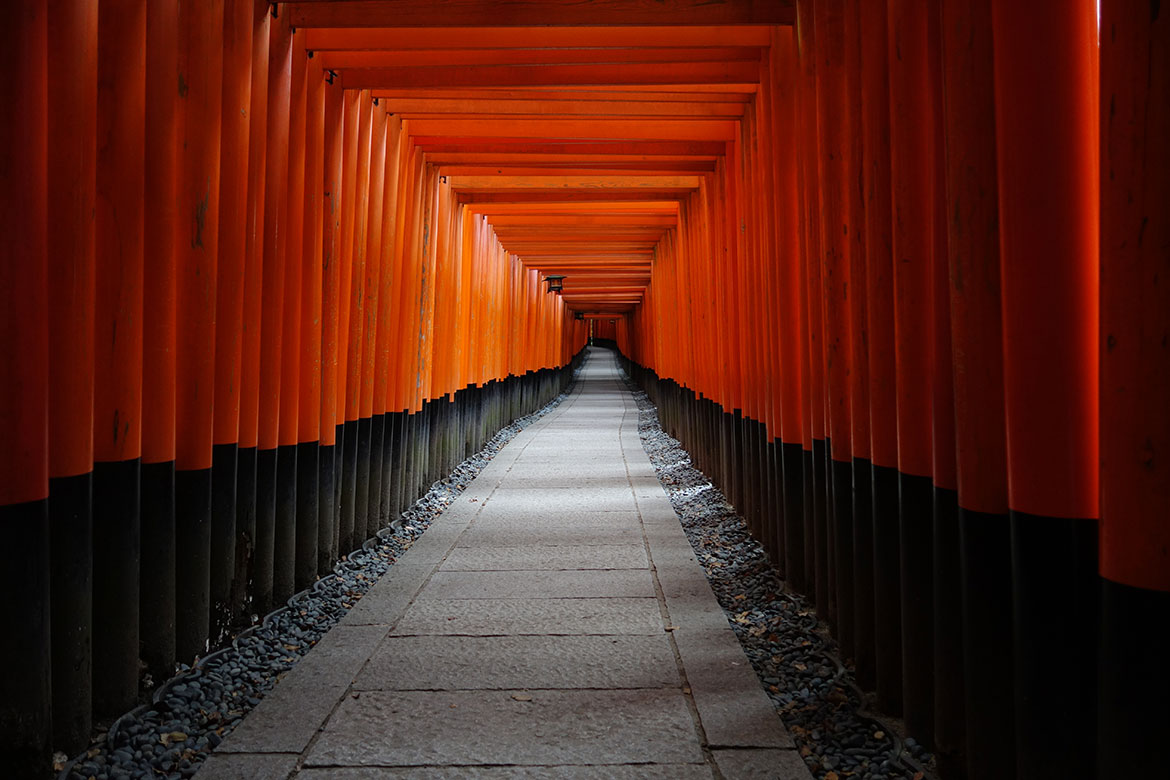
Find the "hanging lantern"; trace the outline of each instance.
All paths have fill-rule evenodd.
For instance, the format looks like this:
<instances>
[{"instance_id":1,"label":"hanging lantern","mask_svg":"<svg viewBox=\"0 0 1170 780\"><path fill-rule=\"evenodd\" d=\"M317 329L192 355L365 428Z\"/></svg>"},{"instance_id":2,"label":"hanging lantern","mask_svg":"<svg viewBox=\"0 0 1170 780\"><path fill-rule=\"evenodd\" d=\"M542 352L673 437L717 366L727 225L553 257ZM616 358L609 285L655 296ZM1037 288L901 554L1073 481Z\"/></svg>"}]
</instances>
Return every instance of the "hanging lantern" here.
<instances>
[{"instance_id":1,"label":"hanging lantern","mask_svg":"<svg viewBox=\"0 0 1170 780\"><path fill-rule=\"evenodd\" d=\"M544 280L549 283L548 292L555 292L560 293L563 289L563 283L564 275L554 274L547 274Z\"/></svg>"},{"instance_id":2,"label":"hanging lantern","mask_svg":"<svg viewBox=\"0 0 1170 780\"><path fill-rule=\"evenodd\" d=\"M576 312L575 315L575 319L578 320L584 320L584 313L582 312Z\"/></svg>"}]
</instances>

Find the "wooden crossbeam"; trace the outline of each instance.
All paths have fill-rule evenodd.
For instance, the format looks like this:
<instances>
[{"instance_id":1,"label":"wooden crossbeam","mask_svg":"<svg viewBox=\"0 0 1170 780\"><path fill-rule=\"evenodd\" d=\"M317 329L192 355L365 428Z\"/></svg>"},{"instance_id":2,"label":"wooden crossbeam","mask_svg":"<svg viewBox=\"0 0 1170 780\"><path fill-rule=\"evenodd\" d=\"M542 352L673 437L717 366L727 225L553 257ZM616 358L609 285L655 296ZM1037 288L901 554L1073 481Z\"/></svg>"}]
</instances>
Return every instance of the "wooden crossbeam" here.
<instances>
[{"instance_id":1,"label":"wooden crossbeam","mask_svg":"<svg viewBox=\"0 0 1170 780\"><path fill-rule=\"evenodd\" d=\"M506 87L519 85L537 87L585 86L614 88L622 86L655 87L717 85L725 89L753 90L759 78L759 67L757 62L684 62L667 63L538 65L462 65L419 67L408 66L388 67L354 67L341 70L341 82L344 89L375 89L400 85L415 87Z\"/></svg>"},{"instance_id":2,"label":"wooden crossbeam","mask_svg":"<svg viewBox=\"0 0 1170 780\"><path fill-rule=\"evenodd\" d=\"M789 25L795 22L794 0L645 0L510 0L507 4L493 0L303 0L284 5L294 27L467 27L571 27L657 25Z\"/></svg>"}]
</instances>

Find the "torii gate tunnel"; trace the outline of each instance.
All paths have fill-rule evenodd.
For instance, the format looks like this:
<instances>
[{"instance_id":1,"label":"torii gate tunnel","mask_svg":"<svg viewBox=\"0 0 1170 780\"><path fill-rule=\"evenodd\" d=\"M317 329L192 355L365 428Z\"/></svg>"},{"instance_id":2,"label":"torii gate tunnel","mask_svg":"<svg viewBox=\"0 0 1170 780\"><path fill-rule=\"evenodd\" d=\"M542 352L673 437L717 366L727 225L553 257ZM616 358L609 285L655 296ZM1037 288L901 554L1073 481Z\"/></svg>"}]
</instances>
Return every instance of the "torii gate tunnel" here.
<instances>
[{"instance_id":1,"label":"torii gate tunnel","mask_svg":"<svg viewBox=\"0 0 1170 780\"><path fill-rule=\"evenodd\" d=\"M1164 777L1170 674L1170 16L1156 0L1059 0L243 0L24 0L7 4L0 36L0 106L0 592L7 602L0 662L0 762L17 777L44 771L50 750L83 748L95 721L135 705L142 665L161 678L327 571L499 428L559 394L589 336L611 342L660 408L665 423L738 506L792 589L813 598L863 685L937 755L944 778ZM564 276L562 292L548 292L547 275Z\"/></svg>"}]
</instances>

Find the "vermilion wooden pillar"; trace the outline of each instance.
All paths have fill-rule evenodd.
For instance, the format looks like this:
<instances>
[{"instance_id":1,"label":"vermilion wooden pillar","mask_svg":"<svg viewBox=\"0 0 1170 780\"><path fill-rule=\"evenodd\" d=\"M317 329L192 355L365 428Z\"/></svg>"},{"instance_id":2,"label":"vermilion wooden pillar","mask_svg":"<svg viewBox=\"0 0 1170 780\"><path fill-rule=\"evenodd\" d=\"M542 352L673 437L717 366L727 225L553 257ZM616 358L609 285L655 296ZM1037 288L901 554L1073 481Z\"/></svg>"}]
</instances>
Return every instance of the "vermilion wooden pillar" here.
<instances>
[{"instance_id":1,"label":"vermilion wooden pillar","mask_svg":"<svg viewBox=\"0 0 1170 780\"><path fill-rule=\"evenodd\" d=\"M785 573L787 582L799 593L807 592L809 572L804 568L803 439L803 425L801 403L800 319L801 313L800 281L799 194L797 187L797 157L795 140L798 132L796 115L797 63L794 35L790 29L779 29L773 37L777 94L775 147L776 161L778 259L780 274L779 285L784 305L780 308L782 421L785 548Z\"/></svg>"},{"instance_id":2,"label":"vermilion wooden pillar","mask_svg":"<svg viewBox=\"0 0 1170 780\"><path fill-rule=\"evenodd\" d=\"M1014 777L1014 710L1003 705L1013 699L1013 662L1005 639L1012 635L1011 602L1011 552L1008 513L996 165L991 13L989 0L944 0L941 6L945 108L949 281L956 434L956 457L960 534L959 557L962 597L966 770L971 780ZM939 729L937 751L941 771L960 772L954 747L948 745Z\"/></svg>"},{"instance_id":3,"label":"vermilion wooden pillar","mask_svg":"<svg viewBox=\"0 0 1170 780\"><path fill-rule=\"evenodd\" d=\"M240 408L235 556L231 600L232 616L237 622L246 617L246 602L253 593L255 555L257 547L258 480L259 456L258 442L259 428L263 310L268 303L263 296L264 226L267 155L267 122L271 5L263 0L251 0L251 71L249 121L247 194L245 208L245 257Z\"/></svg>"},{"instance_id":4,"label":"vermilion wooden pillar","mask_svg":"<svg viewBox=\"0 0 1170 780\"><path fill-rule=\"evenodd\" d=\"M0 427L8 441L0 451L0 531L5 539L0 582L10 601L9 629L0 650L0 663L21 673L0 675L0 748L11 772L33 776L44 771L50 754L51 736L50 705L49 521L47 500L49 493L49 358L47 138L49 128L47 118L47 9L39 3L18 4L0 31L0 64L9 75L0 88L0 99L14 121L0 122L0 227L9 238L0 253L0 375L21 380L0 382Z\"/></svg>"},{"instance_id":5,"label":"vermilion wooden pillar","mask_svg":"<svg viewBox=\"0 0 1170 780\"><path fill-rule=\"evenodd\" d=\"M398 495L396 486L398 482L400 443L400 418L391 404L390 393L393 368L391 364L392 343L401 336L392 329L394 296L400 281L399 258L394 256L394 244L398 223L398 197L399 147L401 120L386 115L383 193L383 211L378 261L381 265L381 289L378 295L378 356L376 360L378 372L373 391L374 412L383 414L383 473L381 477L380 517L384 516L386 524L398 520Z\"/></svg>"},{"instance_id":6,"label":"vermilion wooden pillar","mask_svg":"<svg viewBox=\"0 0 1170 780\"><path fill-rule=\"evenodd\" d=\"M375 398L375 388L378 373L383 370L378 361L378 337L385 337L384 326L379 320L382 277L386 270L382 255L382 234L386 143L386 112L377 106L371 105L370 117L369 160L369 174L364 252L366 257L365 300L366 323L364 333L361 403L361 419L369 419L370 432L366 519L367 518L366 536L371 536L383 526L380 514L384 433L384 420Z\"/></svg>"},{"instance_id":7,"label":"vermilion wooden pillar","mask_svg":"<svg viewBox=\"0 0 1170 780\"><path fill-rule=\"evenodd\" d=\"M820 197L824 342L826 368L828 467L827 519L831 526L833 543L828 551L835 579L836 611L835 629L843 653L851 658L854 648L853 535L852 496L852 435L850 385L851 342L849 305L851 222L848 200L853 161L848 154L850 117L846 81L844 0L816 0L817 110L819 137L818 193Z\"/></svg>"},{"instance_id":8,"label":"vermilion wooden pillar","mask_svg":"<svg viewBox=\"0 0 1170 780\"><path fill-rule=\"evenodd\" d=\"M216 644L232 618L232 579L235 569L236 473L238 466L240 434L240 396L243 366L243 292L248 222L240 216L247 214L249 113L252 103L252 46L253 0L226 0L223 10L222 124L220 134L220 184L219 255L215 273L215 409L212 456L211 602L211 637Z\"/></svg>"},{"instance_id":9,"label":"vermilion wooden pillar","mask_svg":"<svg viewBox=\"0 0 1170 780\"><path fill-rule=\"evenodd\" d=\"M178 123L179 96L173 74L178 70L179 28L179 4L173 0L147 5L146 74L145 199L150 211L145 223L143 378L143 453L141 501L140 626L141 655L154 679L162 681L173 675L176 649L175 506L177 289L176 284L176 246L183 232L176 203L179 168Z\"/></svg>"},{"instance_id":10,"label":"vermilion wooden pillar","mask_svg":"<svg viewBox=\"0 0 1170 780\"><path fill-rule=\"evenodd\" d=\"M928 19L928 51L931 82L933 148L932 237L932 304L930 333L932 469L933 485L933 533L932 566L933 609L934 749L952 775L963 771L964 713L964 680L960 540L957 500L956 449L953 356L951 330L948 236L949 215L946 186L946 129L944 119L940 1L931 3Z\"/></svg>"},{"instance_id":11,"label":"vermilion wooden pillar","mask_svg":"<svg viewBox=\"0 0 1170 780\"><path fill-rule=\"evenodd\" d=\"M116 715L135 705L138 691L140 457L142 442L142 320L146 2L129 0L100 5L98 20L98 65L95 356L94 441L95 466L94 487L94 711Z\"/></svg>"},{"instance_id":12,"label":"vermilion wooden pillar","mask_svg":"<svg viewBox=\"0 0 1170 780\"><path fill-rule=\"evenodd\" d=\"M850 161L846 190L849 218L847 229L849 260L848 326L851 346L849 372L851 415L851 452L852 561L848 564L852 571L854 604L853 627L855 634L853 658L855 679L863 689L872 690L876 684L874 632L874 571L871 439L869 408L869 348L866 282L865 188L866 172L863 150L862 92L863 82L861 55L862 26L860 0L846 0L844 48L849 125L847 154Z\"/></svg>"},{"instance_id":13,"label":"vermilion wooden pillar","mask_svg":"<svg viewBox=\"0 0 1170 780\"><path fill-rule=\"evenodd\" d=\"M902 705L901 560L898 526L898 457L892 232L890 170L889 61L886 35L864 33L861 38L863 171L865 187L866 278L870 432L872 473L871 477L874 565L874 632L876 687L879 705L885 711L900 715ZM885 0L867 0L861 5L863 31L886 30L887 9Z\"/></svg>"},{"instance_id":14,"label":"vermilion wooden pillar","mask_svg":"<svg viewBox=\"0 0 1170 780\"><path fill-rule=\"evenodd\" d=\"M176 438L176 517L177 657L186 663L207 650L210 610L211 480L214 416L215 350L215 312L219 217L220 133L224 9L222 0L211 0L205 3L180 5L179 72L186 90L180 90L182 119L180 126L181 157L178 189L179 235L177 260L178 320Z\"/></svg>"},{"instance_id":15,"label":"vermilion wooden pillar","mask_svg":"<svg viewBox=\"0 0 1170 780\"><path fill-rule=\"evenodd\" d=\"M276 605L283 604L295 591L296 531L298 516L299 405L301 400L302 278L303 273L306 110L306 56L303 31L300 36L293 35L291 59L287 191L284 197L286 236L280 258L284 271L282 326L281 390L274 560L273 600Z\"/></svg>"},{"instance_id":16,"label":"vermilion wooden pillar","mask_svg":"<svg viewBox=\"0 0 1170 780\"><path fill-rule=\"evenodd\" d=\"M52 616L53 745L74 754L87 744L91 728L92 690L92 479L93 463L95 248L97 49L97 5L59 2L48 4L53 23L49 30L48 88L58 108L48 115L48 200L54 228L48 232L49 294L49 509L52 561L50 596Z\"/></svg>"},{"instance_id":17,"label":"vermilion wooden pillar","mask_svg":"<svg viewBox=\"0 0 1170 780\"><path fill-rule=\"evenodd\" d=\"M1004 372L1008 484L1012 524L1016 683L1017 771L1024 778L1076 778L1094 761L1097 584L1098 442L1098 147L1096 4L1091 0L1018 2L992 1L1003 311Z\"/></svg>"},{"instance_id":18,"label":"vermilion wooden pillar","mask_svg":"<svg viewBox=\"0 0 1170 780\"><path fill-rule=\"evenodd\" d=\"M225 0L223 27L223 60L219 230L215 311L215 375L210 566L210 625L213 642L228 629L231 619L231 592L236 556L237 480L243 362L245 273L247 261L249 145L250 131L252 40L254 0Z\"/></svg>"},{"instance_id":19,"label":"vermilion wooden pillar","mask_svg":"<svg viewBox=\"0 0 1170 780\"><path fill-rule=\"evenodd\" d=\"M323 271L322 306L321 391L321 457L319 509L318 570L327 573L338 556L338 495L341 449L338 444L344 418L339 416L338 389L339 311L341 291L341 222L345 205L342 200L342 143L344 135L343 91L334 78L325 87L324 120L324 154L322 220L323 230L321 263Z\"/></svg>"},{"instance_id":20,"label":"vermilion wooden pillar","mask_svg":"<svg viewBox=\"0 0 1170 780\"><path fill-rule=\"evenodd\" d=\"M803 254L805 308L802 326L806 351L807 399L808 457L805 463L806 566L812 577L812 590L818 613L827 620L831 618L828 548L827 499L827 464L825 434L825 367L823 337L823 311L820 210L817 188L818 184L819 134L817 111L816 50L817 35L811 2L798 4L797 36L802 75L801 104L802 198L804 202Z\"/></svg>"},{"instance_id":21,"label":"vermilion wooden pillar","mask_svg":"<svg viewBox=\"0 0 1170 780\"><path fill-rule=\"evenodd\" d=\"M908 733L929 746L933 735L933 598L932 424L932 311L935 244L933 226L935 210L935 116L929 50L930 15L934 12L934 0L890 0L888 22L893 240L895 350L897 399L903 678L903 715Z\"/></svg>"},{"instance_id":22,"label":"vermilion wooden pillar","mask_svg":"<svg viewBox=\"0 0 1170 780\"><path fill-rule=\"evenodd\" d=\"M341 482L339 488L339 553L347 554L354 549L354 513L358 422L357 418L358 402L355 392L353 316L356 278L354 272L354 228L356 211L358 139L359 92L352 90L343 93L343 113L342 166L343 188L341 199L343 206L340 234L341 288L339 292L339 337L341 341L338 356L339 409L338 418L342 425Z\"/></svg>"},{"instance_id":23,"label":"vermilion wooden pillar","mask_svg":"<svg viewBox=\"0 0 1170 780\"><path fill-rule=\"evenodd\" d=\"M1166 770L1159 748L1170 734L1170 710L1161 704L1170 696L1170 670L1164 655L1170 640L1170 469L1163 455L1170 449L1170 258L1170 162L1166 142L1170 130L1170 9L1156 4L1105 2L1101 8L1100 59L1101 177L1101 498L1100 569L1102 592L1098 777L1154 777Z\"/></svg>"},{"instance_id":24,"label":"vermilion wooden pillar","mask_svg":"<svg viewBox=\"0 0 1170 780\"><path fill-rule=\"evenodd\" d=\"M301 289L300 398L299 402L295 590L307 588L316 579L320 502L321 464L320 456L321 396L322 229L324 113L324 75L318 60L309 59L305 68L305 139L304 162L302 270Z\"/></svg>"},{"instance_id":25,"label":"vermilion wooden pillar","mask_svg":"<svg viewBox=\"0 0 1170 780\"><path fill-rule=\"evenodd\" d=\"M367 304L369 275L367 249L370 142L372 122L372 103L368 91L362 91L357 98L357 156L356 191L351 206L354 211L352 241L353 260L349 329L349 380L347 384L347 421L354 420L354 475L351 479L354 486L351 511L353 518L353 547L358 547L368 538L369 456L371 429L371 420L362 414L361 402L367 364L365 357L365 329L369 319Z\"/></svg>"},{"instance_id":26,"label":"vermilion wooden pillar","mask_svg":"<svg viewBox=\"0 0 1170 780\"><path fill-rule=\"evenodd\" d=\"M275 541L279 479L278 469L281 415L284 395L282 384L285 255L287 239L287 191L289 148L289 117L292 38L285 14L269 23L268 84L265 141L267 148L264 182L262 297L264 302L261 323L259 407L257 446L257 494L256 537L252 579L254 612L263 615L273 608Z\"/></svg>"}]
</instances>

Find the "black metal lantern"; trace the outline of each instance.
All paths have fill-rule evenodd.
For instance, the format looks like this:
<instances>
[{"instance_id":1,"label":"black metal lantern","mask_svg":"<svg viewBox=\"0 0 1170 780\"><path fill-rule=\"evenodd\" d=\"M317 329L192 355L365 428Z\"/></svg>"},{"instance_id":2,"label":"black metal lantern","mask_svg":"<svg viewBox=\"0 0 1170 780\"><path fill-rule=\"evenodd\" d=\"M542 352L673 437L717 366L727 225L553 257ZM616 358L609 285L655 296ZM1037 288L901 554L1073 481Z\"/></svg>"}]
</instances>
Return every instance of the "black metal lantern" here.
<instances>
[{"instance_id":1,"label":"black metal lantern","mask_svg":"<svg viewBox=\"0 0 1170 780\"><path fill-rule=\"evenodd\" d=\"M578 320L584 320L585 317L583 312L576 312L575 315L575 319Z\"/></svg>"},{"instance_id":2,"label":"black metal lantern","mask_svg":"<svg viewBox=\"0 0 1170 780\"><path fill-rule=\"evenodd\" d=\"M560 293L563 289L563 283L564 275L554 274L550 274L545 276L545 281L549 283L548 292L555 292Z\"/></svg>"}]
</instances>

